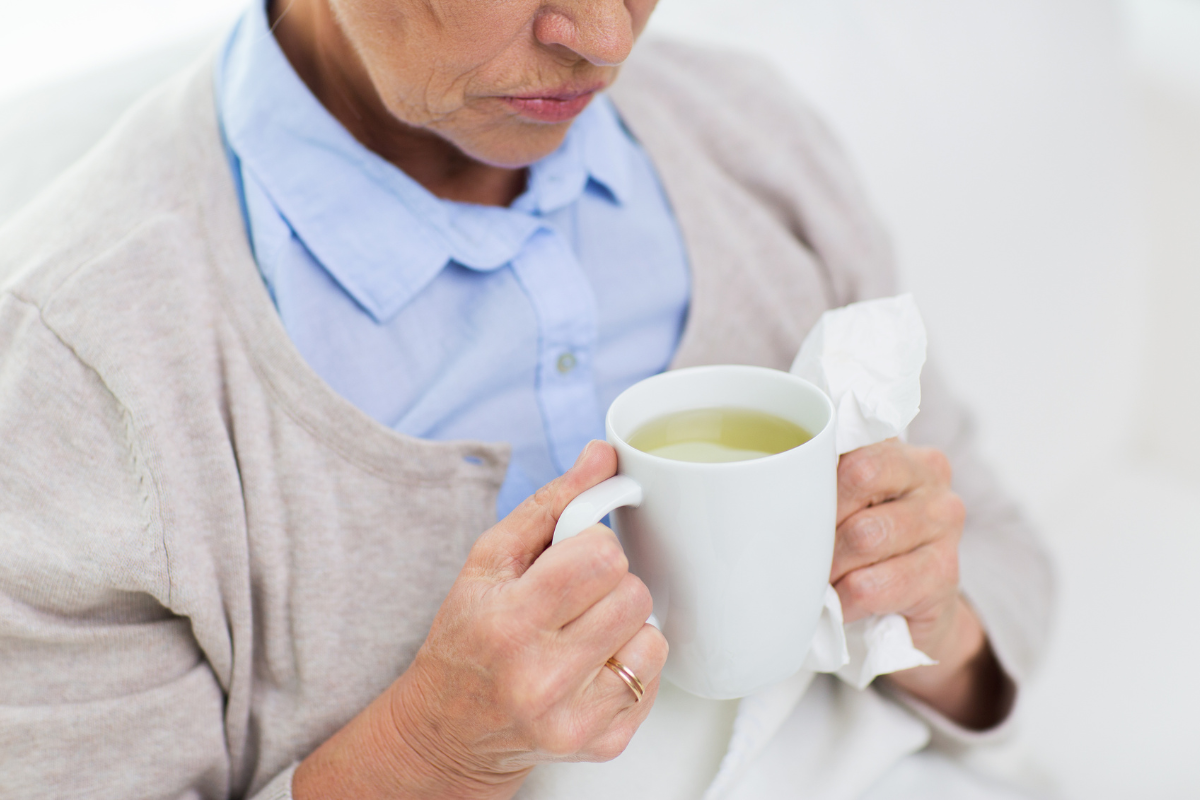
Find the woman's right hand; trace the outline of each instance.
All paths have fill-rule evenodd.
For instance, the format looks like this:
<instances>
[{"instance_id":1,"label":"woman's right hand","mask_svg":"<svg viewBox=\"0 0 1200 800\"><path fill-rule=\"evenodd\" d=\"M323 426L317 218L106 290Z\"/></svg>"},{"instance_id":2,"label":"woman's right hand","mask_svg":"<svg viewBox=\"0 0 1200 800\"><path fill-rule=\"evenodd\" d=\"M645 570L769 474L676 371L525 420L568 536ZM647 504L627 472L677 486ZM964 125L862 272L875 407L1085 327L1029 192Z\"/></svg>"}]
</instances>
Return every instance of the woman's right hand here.
<instances>
[{"instance_id":1,"label":"woman's right hand","mask_svg":"<svg viewBox=\"0 0 1200 800\"><path fill-rule=\"evenodd\" d=\"M653 608L647 587L630 573L623 550L612 531L600 524L549 549L557 519L572 498L616 473L616 452L604 442L592 442L569 472L544 487L478 539L411 666L386 692L301 764L292 783L296 799L398 797L510 798L535 764L548 761L605 761L620 754L653 705L668 650L661 632L644 622ZM642 703L604 662L612 655L629 667L646 685Z\"/></svg>"}]
</instances>

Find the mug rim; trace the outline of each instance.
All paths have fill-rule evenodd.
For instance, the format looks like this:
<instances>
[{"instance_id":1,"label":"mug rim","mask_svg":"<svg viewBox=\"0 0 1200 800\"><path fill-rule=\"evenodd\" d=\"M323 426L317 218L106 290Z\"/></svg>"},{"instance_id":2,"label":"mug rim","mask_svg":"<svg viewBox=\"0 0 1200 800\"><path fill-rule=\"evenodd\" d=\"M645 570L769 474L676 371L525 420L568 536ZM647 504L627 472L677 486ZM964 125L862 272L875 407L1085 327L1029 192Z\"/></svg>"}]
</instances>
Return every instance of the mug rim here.
<instances>
[{"instance_id":1,"label":"mug rim","mask_svg":"<svg viewBox=\"0 0 1200 800\"><path fill-rule=\"evenodd\" d=\"M744 469L751 465L764 466L779 459L791 456L826 435L830 435L835 422L836 408L826 392L811 382L784 370L752 365L725 364L721 365L707 365L670 369L639 381L621 392L610 405L605 417L606 434L617 441L611 443L641 458L650 459L650 463L670 464L685 469ZM618 434L613 423L613 414L624 397L632 391L647 384L679 379L683 376L726 371L753 373L787 381L811 391L821 400L825 407L826 423L806 441L796 446L780 452L755 458L723 462L693 462L667 458L642 451L629 444L624 437Z\"/></svg>"}]
</instances>

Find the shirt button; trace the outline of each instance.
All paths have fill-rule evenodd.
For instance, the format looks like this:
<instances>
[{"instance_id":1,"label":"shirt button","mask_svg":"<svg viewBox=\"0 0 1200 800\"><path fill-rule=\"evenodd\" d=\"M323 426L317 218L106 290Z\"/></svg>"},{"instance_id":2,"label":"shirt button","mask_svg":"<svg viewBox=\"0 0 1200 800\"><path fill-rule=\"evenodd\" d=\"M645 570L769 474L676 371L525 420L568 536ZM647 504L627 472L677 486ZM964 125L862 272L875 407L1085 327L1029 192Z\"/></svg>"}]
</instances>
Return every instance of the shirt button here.
<instances>
[{"instance_id":1,"label":"shirt button","mask_svg":"<svg viewBox=\"0 0 1200 800\"><path fill-rule=\"evenodd\" d=\"M566 374L572 371L577 364L577 359L571 352L565 352L559 356L556 363L557 369L560 374Z\"/></svg>"}]
</instances>

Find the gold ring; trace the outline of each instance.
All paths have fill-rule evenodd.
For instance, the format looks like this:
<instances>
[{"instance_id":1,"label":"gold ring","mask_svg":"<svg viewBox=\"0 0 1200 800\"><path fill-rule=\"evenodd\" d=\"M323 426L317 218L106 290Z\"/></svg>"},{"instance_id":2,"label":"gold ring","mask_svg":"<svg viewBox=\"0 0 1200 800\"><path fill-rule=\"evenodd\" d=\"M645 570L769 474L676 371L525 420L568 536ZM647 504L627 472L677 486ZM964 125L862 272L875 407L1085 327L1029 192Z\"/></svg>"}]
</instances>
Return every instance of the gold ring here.
<instances>
[{"instance_id":1,"label":"gold ring","mask_svg":"<svg viewBox=\"0 0 1200 800\"><path fill-rule=\"evenodd\" d=\"M625 665L613 657L611 657L606 661L605 666L612 670L627 686L631 690L635 696L635 701L640 702L645 691L645 687L633 672Z\"/></svg>"}]
</instances>

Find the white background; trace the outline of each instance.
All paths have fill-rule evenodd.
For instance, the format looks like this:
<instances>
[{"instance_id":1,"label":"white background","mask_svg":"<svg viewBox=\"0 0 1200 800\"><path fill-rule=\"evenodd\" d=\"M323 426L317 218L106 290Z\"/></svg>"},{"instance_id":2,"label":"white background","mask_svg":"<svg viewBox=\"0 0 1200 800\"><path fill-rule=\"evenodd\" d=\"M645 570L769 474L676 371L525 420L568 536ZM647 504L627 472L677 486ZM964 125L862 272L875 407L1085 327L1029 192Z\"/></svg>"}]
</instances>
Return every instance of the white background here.
<instances>
[{"instance_id":1,"label":"white background","mask_svg":"<svg viewBox=\"0 0 1200 800\"><path fill-rule=\"evenodd\" d=\"M977 414L985 447L1007 484L1025 503L1057 555L1062 589L1057 637L1046 668L1030 694L1024 729L1015 743L979 755L980 768L1006 773L1036 788L1074 798L1200 798L1200 685L1195 676L1200 554L1200 313L1200 0L718 0L662 0L653 28L752 50L776 61L842 135L894 237L905 281L925 312L933 353ZM0 217L101 131L109 109L129 100L123 93L190 57L240 10L244 0L61 0L54 2L0 0Z\"/></svg>"}]
</instances>

